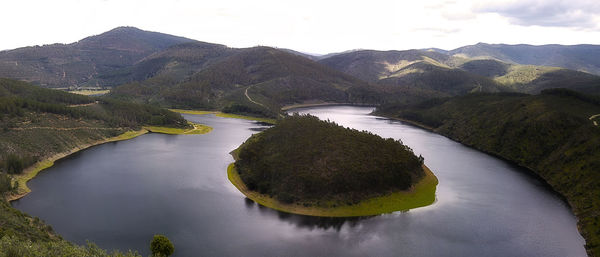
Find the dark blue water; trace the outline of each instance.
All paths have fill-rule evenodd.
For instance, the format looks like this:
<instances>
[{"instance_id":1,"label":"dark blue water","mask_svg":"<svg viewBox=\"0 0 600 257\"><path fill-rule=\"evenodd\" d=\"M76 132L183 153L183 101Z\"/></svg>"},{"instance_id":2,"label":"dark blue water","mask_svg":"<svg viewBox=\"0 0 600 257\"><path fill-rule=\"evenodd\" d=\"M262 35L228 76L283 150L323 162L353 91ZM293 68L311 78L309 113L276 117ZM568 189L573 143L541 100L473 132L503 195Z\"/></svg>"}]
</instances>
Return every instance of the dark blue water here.
<instances>
[{"instance_id":1,"label":"dark blue water","mask_svg":"<svg viewBox=\"0 0 600 257\"><path fill-rule=\"evenodd\" d=\"M503 161L464 146L438 135L397 122L368 115L372 108L337 106L296 110L335 121L342 125L373 132L382 136L400 139L424 157L427 164L439 178L436 203L428 207L363 219L327 219L285 214L261 207L246 199L226 179L226 166L233 161L228 153L265 126L249 121L206 116L186 115L188 119L212 126L215 130L205 135L177 135L147 134L131 140L97 146L58 162L29 183L34 192L12 204L17 208L46 221L66 239L83 245L88 239L107 249L136 249L147 256L150 239L155 233L166 234L176 246L175 256L528 256L585 256L584 241L577 231L575 218L564 202L539 181L521 170Z\"/></svg>"}]
</instances>

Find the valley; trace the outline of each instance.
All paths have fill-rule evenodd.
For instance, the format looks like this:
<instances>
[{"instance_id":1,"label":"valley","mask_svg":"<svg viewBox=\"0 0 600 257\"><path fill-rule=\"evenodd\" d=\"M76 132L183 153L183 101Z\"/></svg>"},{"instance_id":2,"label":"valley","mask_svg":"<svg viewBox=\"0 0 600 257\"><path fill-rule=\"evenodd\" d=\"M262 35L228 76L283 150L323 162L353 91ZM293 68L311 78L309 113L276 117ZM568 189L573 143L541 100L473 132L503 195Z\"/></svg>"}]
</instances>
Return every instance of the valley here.
<instances>
[{"instance_id":1,"label":"valley","mask_svg":"<svg viewBox=\"0 0 600 257\"><path fill-rule=\"evenodd\" d=\"M597 45L514 45L477 43L453 49L355 50L323 55L311 55L289 49L264 46L233 47L129 27L121 27L71 43L24 47L0 52L0 190L4 199L0 213L0 253L11 251L12 256L41 256L72 253L76 256L148 256L146 237L154 233L165 233L176 243L175 257L199 254L265 256L260 248L269 247L268 256L296 252L300 255L395 256L400 250L412 256L452 255L459 256L598 256L600 249L598 162L600 158L600 68ZM422 161L407 175L384 173L398 168L402 152L384 153L385 144L364 135L400 142ZM230 152L268 133L285 126L264 145L248 148L233 167ZM315 115L330 127L341 125L340 131L321 132L314 123L288 123L297 113ZM98 245L82 246L89 239ZM379 238L377 244L364 238ZM293 138L292 133L309 132ZM349 138L335 137L338 132Z\"/></svg>"}]
</instances>

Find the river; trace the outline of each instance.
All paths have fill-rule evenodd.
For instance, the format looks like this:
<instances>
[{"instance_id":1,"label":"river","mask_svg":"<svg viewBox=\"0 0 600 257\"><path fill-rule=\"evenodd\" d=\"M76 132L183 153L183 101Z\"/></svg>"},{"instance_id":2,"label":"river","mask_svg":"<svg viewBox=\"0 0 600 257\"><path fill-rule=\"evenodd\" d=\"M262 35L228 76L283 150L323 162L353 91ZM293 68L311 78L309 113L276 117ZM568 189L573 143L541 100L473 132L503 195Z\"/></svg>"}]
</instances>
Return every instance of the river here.
<instances>
[{"instance_id":1,"label":"river","mask_svg":"<svg viewBox=\"0 0 600 257\"><path fill-rule=\"evenodd\" d=\"M32 193L13 203L14 207L44 220L66 239L82 245L89 240L106 249L136 249L146 257L149 253L149 243L154 234L165 234L175 245L175 256L504 256L545 257L586 256L583 239L576 229L576 219L566 204L542 182L521 168L438 135L403 123L369 115L372 107L329 106L292 110L334 121L341 125L371 132L382 136L400 139L425 158L425 163L439 178L436 203L427 207L362 219L318 218L281 213L260 206L248 200L229 183L226 174L227 165L233 161L229 153L252 134L264 129L264 125L251 121L216 117L212 115L184 115L187 119L214 127L211 133L203 135L167 135L150 133L130 140L105 144L88 149L59 161L29 183Z\"/></svg>"}]
</instances>

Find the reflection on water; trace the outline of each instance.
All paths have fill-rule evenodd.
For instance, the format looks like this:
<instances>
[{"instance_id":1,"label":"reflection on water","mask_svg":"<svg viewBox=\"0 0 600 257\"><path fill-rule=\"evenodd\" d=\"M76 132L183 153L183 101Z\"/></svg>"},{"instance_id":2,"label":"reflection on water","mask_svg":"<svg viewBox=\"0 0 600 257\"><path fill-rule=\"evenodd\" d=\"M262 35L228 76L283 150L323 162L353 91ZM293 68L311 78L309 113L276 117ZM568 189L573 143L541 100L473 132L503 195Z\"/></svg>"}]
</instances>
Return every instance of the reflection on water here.
<instances>
[{"instance_id":1,"label":"reflection on water","mask_svg":"<svg viewBox=\"0 0 600 257\"><path fill-rule=\"evenodd\" d=\"M425 162L438 177L437 202L427 207L366 218L324 218L287 214L263 207L247 199L227 180L226 169L233 160L229 154L251 135L266 128L264 124L238 119L218 118L213 115L183 115L189 120L211 126L215 129L206 135L173 135L149 134L130 140L93 147L57 163L28 184L34 192L12 204L17 208L46 221L64 238L79 244L90 240L107 249L137 249L145 256L149 255L148 244L154 234L165 234L176 245L175 256L437 256L511 256L544 257L585 256L584 242L577 231L575 219L566 204L535 178L522 172L516 167L493 157L463 146L444 137L405 124L368 115L373 108L337 106L294 110L300 112L309 112L323 119L330 119L342 125L401 140L425 158Z\"/></svg>"},{"instance_id":2,"label":"reflection on water","mask_svg":"<svg viewBox=\"0 0 600 257\"><path fill-rule=\"evenodd\" d=\"M246 197L244 201L245 206L249 209L257 208L261 213L275 215L282 221L292 224L300 228L306 228L311 230L316 229L322 229L326 230L331 229L338 231L345 225L353 227L360 221L371 217L321 217L302 215L293 214L279 211L268 208L256 203L252 200Z\"/></svg>"}]
</instances>

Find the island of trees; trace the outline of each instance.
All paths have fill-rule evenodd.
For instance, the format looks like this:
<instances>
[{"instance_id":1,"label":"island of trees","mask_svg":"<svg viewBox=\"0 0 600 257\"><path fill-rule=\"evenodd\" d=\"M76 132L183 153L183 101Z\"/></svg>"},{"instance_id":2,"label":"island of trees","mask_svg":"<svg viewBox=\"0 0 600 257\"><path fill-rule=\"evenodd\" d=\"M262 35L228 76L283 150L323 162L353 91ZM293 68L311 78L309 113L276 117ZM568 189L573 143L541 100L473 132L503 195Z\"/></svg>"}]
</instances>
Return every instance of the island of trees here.
<instances>
[{"instance_id":1,"label":"island of trees","mask_svg":"<svg viewBox=\"0 0 600 257\"><path fill-rule=\"evenodd\" d=\"M415 155L409 147L394 139L385 139L373 134L343 127L329 121L321 121L315 116L294 114L281 120L273 127L251 137L238 149L234 151L235 164L230 166L229 177L233 184L249 198L265 206L287 212L318 216L364 216L414 208L428 205L434 202L437 179L423 164L423 158Z\"/></svg>"}]
</instances>

